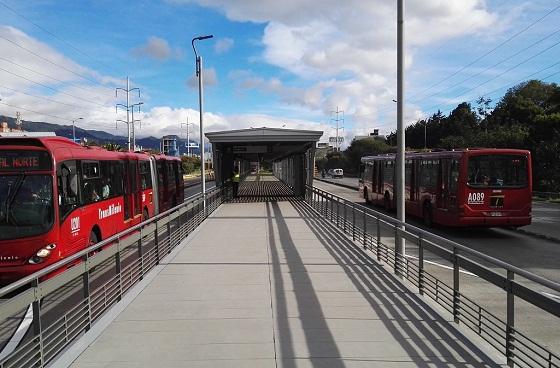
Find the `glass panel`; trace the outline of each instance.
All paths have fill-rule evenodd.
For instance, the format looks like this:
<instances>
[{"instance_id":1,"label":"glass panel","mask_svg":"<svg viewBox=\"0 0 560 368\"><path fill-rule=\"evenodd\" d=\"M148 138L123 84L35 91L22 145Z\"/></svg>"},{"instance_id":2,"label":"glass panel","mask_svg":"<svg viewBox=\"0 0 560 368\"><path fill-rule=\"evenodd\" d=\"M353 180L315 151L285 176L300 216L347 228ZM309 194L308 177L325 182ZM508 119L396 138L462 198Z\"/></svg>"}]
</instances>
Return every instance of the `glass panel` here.
<instances>
[{"instance_id":1,"label":"glass panel","mask_svg":"<svg viewBox=\"0 0 560 368\"><path fill-rule=\"evenodd\" d=\"M38 235L47 232L52 226L54 219L52 177L47 175L0 175L0 240L11 239Z\"/></svg>"},{"instance_id":2,"label":"glass panel","mask_svg":"<svg viewBox=\"0 0 560 368\"><path fill-rule=\"evenodd\" d=\"M519 155L483 155L479 156L474 156L469 158L468 169L468 180L467 184L472 187L481 188L502 188L504 187L517 188L527 187L528 183L528 179L527 158Z\"/></svg>"}]
</instances>

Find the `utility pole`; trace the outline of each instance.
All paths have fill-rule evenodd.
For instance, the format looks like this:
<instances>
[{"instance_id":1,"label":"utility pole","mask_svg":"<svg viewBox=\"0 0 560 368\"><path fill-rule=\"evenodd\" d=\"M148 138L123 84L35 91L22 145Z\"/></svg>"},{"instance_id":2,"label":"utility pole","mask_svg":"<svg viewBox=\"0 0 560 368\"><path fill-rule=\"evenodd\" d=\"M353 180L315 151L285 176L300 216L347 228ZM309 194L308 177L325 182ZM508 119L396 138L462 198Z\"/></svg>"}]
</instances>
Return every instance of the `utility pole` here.
<instances>
[{"instance_id":1,"label":"utility pole","mask_svg":"<svg viewBox=\"0 0 560 368\"><path fill-rule=\"evenodd\" d=\"M189 126L193 124L188 122L190 121L189 120L187 115L187 122L185 123L180 123L180 127L187 126L186 130L187 146L186 144L187 150L187 156L190 157L190 145L189 130L190 132Z\"/></svg>"},{"instance_id":2,"label":"utility pole","mask_svg":"<svg viewBox=\"0 0 560 368\"><path fill-rule=\"evenodd\" d=\"M119 103L116 104L116 113L118 106L122 106L126 109L127 117L126 121L118 119L115 121L126 123L127 127L127 136L128 140L127 141L128 151L130 151L132 142L131 140L133 132L133 126L131 129L130 115L129 117L130 111L130 100L129 95L131 91L138 90L138 98L140 98L140 88L130 88L129 79L127 75L126 84L126 89L122 88L116 88L115 93L115 98L119 97L118 96L118 90L122 91L126 93L126 105Z\"/></svg>"},{"instance_id":3,"label":"utility pole","mask_svg":"<svg viewBox=\"0 0 560 368\"><path fill-rule=\"evenodd\" d=\"M337 105L336 111L331 111L331 115L332 113L336 114L336 118L334 119L331 118L331 122L333 119L336 123L336 136L335 151L339 151L340 150L339 137L339 129L345 130L344 129L344 127L340 128L339 124L341 121L343 126L344 124L344 112L343 110L339 110L339 108ZM342 114L342 118L340 119L338 114Z\"/></svg>"},{"instance_id":4,"label":"utility pole","mask_svg":"<svg viewBox=\"0 0 560 368\"><path fill-rule=\"evenodd\" d=\"M16 113L16 129L20 131L23 131L22 125L21 114L18 110Z\"/></svg>"},{"instance_id":5,"label":"utility pole","mask_svg":"<svg viewBox=\"0 0 560 368\"><path fill-rule=\"evenodd\" d=\"M397 220L403 224L405 223L405 183L404 179L405 173L405 144L404 115L404 0L397 0L397 134L396 179L397 189L395 194L396 198ZM395 270L397 275L401 274L400 267L403 263L405 252L405 243L404 238L398 230L397 232L395 248L396 252ZM405 229L404 225L399 225L399 230L404 231Z\"/></svg>"},{"instance_id":6,"label":"utility pole","mask_svg":"<svg viewBox=\"0 0 560 368\"><path fill-rule=\"evenodd\" d=\"M140 124L140 130L141 128L141 121L140 119L136 120L134 118L134 107L138 106L138 112L140 113L141 111L140 106L143 105L143 101L138 103L130 105L131 109L131 115L132 119L131 120L132 150L135 151L136 147L135 122L139 122Z\"/></svg>"}]
</instances>

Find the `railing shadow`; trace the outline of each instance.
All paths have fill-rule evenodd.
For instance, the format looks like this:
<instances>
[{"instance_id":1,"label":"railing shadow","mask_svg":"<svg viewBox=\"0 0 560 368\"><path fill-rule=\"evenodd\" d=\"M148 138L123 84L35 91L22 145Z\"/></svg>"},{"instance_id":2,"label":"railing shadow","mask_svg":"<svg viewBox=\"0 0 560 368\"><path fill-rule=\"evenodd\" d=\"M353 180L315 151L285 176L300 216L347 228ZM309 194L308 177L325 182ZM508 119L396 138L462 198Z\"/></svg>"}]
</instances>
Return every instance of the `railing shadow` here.
<instances>
[{"instance_id":1,"label":"railing shadow","mask_svg":"<svg viewBox=\"0 0 560 368\"><path fill-rule=\"evenodd\" d=\"M455 330L440 316L426 306L424 301L404 287L398 279L389 273L372 259L364 251L318 214L307 203L293 200L292 204L332 257L339 263L346 274L372 308L380 317L381 321L395 339L409 355L414 363L420 367L445 366L462 366L493 367L497 365L489 361L487 356Z\"/></svg>"},{"instance_id":2,"label":"railing shadow","mask_svg":"<svg viewBox=\"0 0 560 368\"><path fill-rule=\"evenodd\" d=\"M326 346L329 352L329 367L336 368L341 368L345 366L342 360L335 340L327 324L321 308L321 304L305 269L305 265L290 234L290 230L276 201L270 201L266 204L268 228L270 257L276 302L276 317L277 325L283 325L278 330L278 342L281 355L283 359L282 366L288 368L297 367L297 358L290 328L288 309L286 297L286 288L283 281L279 250L283 250L285 256L290 259L286 264L294 282L294 273L298 275L298 283L293 282L293 290L297 304L300 322L305 336L312 366L317 368L321 363L312 358L324 356ZM313 343L312 339L320 338L321 347ZM274 224L277 225L278 239L275 237Z\"/></svg>"}]
</instances>

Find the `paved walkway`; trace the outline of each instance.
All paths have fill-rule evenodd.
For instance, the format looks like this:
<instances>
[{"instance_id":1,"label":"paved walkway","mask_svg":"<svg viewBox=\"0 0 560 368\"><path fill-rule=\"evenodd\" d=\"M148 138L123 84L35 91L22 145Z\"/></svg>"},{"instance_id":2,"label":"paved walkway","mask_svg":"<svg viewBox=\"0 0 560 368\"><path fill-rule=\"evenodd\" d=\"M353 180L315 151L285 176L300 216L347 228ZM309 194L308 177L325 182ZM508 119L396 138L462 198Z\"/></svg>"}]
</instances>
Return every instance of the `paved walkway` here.
<instances>
[{"instance_id":1,"label":"paved walkway","mask_svg":"<svg viewBox=\"0 0 560 368\"><path fill-rule=\"evenodd\" d=\"M313 214L304 203L292 201L226 203L201 225L199 231L161 272L74 363L72 367L306 367L476 367L491 366L489 359L458 334L441 318L424 305L418 297L402 286L349 240Z\"/></svg>"}]
</instances>

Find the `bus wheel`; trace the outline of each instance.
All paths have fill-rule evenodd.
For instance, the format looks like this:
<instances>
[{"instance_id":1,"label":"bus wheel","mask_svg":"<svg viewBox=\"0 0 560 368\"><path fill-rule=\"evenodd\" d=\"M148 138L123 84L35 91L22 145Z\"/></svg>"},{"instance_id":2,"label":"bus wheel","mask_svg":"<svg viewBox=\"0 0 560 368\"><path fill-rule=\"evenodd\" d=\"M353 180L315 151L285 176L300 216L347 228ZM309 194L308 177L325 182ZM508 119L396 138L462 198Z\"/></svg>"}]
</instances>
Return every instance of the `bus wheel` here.
<instances>
[{"instance_id":1,"label":"bus wheel","mask_svg":"<svg viewBox=\"0 0 560 368\"><path fill-rule=\"evenodd\" d=\"M89 242L90 245L93 245L99 242L99 240L96 232L92 230L90 233Z\"/></svg>"},{"instance_id":2,"label":"bus wheel","mask_svg":"<svg viewBox=\"0 0 560 368\"><path fill-rule=\"evenodd\" d=\"M431 227L433 224L433 213L431 205L429 203L425 203L423 207L423 220L424 224L428 227Z\"/></svg>"}]
</instances>

